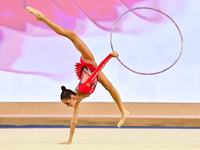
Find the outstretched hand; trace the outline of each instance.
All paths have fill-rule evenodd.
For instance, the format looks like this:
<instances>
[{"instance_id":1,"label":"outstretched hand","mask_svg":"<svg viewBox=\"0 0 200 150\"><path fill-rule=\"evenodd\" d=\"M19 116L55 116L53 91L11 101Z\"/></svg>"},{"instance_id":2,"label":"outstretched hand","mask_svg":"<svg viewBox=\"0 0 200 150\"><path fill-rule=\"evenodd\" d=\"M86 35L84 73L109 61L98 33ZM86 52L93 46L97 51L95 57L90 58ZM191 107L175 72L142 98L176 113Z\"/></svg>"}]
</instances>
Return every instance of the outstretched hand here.
<instances>
[{"instance_id":1,"label":"outstretched hand","mask_svg":"<svg viewBox=\"0 0 200 150\"><path fill-rule=\"evenodd\" d=\"M114 57L117 58L119 55L115 50L114 52L109 53Z\"/></svg>"},{"instance_id":2,"label":"outstretched hand","mask_svg":"<svg viewBox=\"0 0 200 150\"><path fill-rule=\"evenodd\" d=\"M70 141L66 141L68 142L58 143L59 144L71 144L71 142Z\"/></svg>"}]
</instances>

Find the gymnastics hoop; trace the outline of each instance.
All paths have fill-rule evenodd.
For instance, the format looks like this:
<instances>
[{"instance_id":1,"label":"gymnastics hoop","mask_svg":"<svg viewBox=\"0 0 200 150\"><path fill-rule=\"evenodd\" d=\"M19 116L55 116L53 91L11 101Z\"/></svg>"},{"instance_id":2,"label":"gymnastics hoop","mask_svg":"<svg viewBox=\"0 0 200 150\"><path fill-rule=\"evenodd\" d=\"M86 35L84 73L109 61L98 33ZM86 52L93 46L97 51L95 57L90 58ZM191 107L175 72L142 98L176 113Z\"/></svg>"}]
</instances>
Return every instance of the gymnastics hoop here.
<instances>
[{"instance_id":1,"label":"gymnastics hoop","mask_svg":"<svg viewBox=\"0 0 200 150\"><path fill-rule=\"evenodd\" d=\"M135 7L137 8L130 9L122 14L123 15L120 15L114 23L114 25L112 27L110 35L110 42L112 51L114 51L113 45L112 42L112 36L115 26L119 20L121 18L126 14L131 11L137 10L140 9L148 9L156 11L164 15L170 19L174 24L178 30L181 38L181 51L178 57L173 64L163 70L157 72L151 73L144 73L133 70L128 67L118 58L117 58L118 60L124 67L133 72L141 75L155 75L166 71L176 64L176 63L179 59L180 58L183 51L183 38L180 30L178 26L173 19L166 14L159 10L153 8L147 7Z\"/></svg>"}]
</instances>

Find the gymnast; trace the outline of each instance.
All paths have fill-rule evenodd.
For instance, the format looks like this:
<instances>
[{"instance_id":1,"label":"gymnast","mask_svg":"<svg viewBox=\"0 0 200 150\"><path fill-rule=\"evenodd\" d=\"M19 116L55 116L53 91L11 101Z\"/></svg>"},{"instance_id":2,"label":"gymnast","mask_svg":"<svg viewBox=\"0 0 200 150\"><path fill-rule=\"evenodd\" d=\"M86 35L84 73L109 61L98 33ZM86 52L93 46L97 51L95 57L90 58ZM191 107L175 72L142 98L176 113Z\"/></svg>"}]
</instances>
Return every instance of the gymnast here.
<instances>
[{"instance_id":1,"label":"gymnast","mask_svg":"<svg viewBox=\"0 0 200 150\"><path fill-rule=\"evenodd\" d=\"M47 19L42 13L37 10L36 10L31 7L27 7L27 10L35 16L36 20L44 22L47 25L58 34L66 37L70 40L71 40L74 45L76 48L81 54L80 63L76 63L75 67L76 67L75 71L80 81L78 85L74 91L68 89L64 86L61 87L62 90L61 95L61 100L63 103L69 107L73 107L74 109L73 116L70 125L70 132L69 139L67 142L59 143L60 144L71 144L75 129L77 123L79 104L82 100L83 99L87 97L94 92L97 82L100 82L104 88L108 91L116 103L121 113L121 118L117 125L119 127L121 127L124 123L125 119L127 118L130 113L129 112L124 106L122 102L119 94L112 84L107 78L101 71L108 61L113 57L117 58L119 54L117 52L113 52L108 55L98 66L93 55L89 49L83 41L72 31L63 28Z\"/></svg>"}]
</instances>

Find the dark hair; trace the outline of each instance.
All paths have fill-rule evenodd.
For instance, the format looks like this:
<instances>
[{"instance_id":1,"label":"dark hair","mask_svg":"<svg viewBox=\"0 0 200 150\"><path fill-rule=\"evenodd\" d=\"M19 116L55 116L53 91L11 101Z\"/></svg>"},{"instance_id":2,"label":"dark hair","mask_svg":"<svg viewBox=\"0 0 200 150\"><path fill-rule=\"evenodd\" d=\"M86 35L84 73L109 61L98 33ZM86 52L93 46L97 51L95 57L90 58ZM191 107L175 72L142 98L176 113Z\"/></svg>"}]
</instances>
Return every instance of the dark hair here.
<instances>
[{"instance_id":1,"label":"dark hair","mask_svg":"<svg viewBox=\"0 0 200 150\"><path fill-rule=\"evenodd\" d=\"M61 100L65 98L66 99L71 99L71 95L76 95L76 93L69 89L65 89L67 88L65 86L61 86L62 91L61 94Z\"/></svg>"}]
</instances>

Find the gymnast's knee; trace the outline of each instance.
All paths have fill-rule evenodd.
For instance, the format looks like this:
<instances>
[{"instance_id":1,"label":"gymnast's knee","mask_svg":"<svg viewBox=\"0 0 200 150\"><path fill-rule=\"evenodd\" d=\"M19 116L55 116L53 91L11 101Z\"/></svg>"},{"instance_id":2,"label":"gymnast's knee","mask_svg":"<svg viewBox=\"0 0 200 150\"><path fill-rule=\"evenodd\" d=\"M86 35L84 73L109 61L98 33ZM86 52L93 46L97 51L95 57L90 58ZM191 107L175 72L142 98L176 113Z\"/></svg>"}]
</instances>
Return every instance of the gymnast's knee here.
<instances>
[{"instance_id":1,"label":"gymnast's knee","mask_svg":"<svg viewBox=\"0 0 200 150\"><path fill-rule=\"evenodd\" d=\"M77 36L75 32L70 30L64 29L65 30L61 33L68 38L73 41L73 39Z\"/></svg>"}]
</instances>

